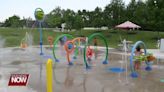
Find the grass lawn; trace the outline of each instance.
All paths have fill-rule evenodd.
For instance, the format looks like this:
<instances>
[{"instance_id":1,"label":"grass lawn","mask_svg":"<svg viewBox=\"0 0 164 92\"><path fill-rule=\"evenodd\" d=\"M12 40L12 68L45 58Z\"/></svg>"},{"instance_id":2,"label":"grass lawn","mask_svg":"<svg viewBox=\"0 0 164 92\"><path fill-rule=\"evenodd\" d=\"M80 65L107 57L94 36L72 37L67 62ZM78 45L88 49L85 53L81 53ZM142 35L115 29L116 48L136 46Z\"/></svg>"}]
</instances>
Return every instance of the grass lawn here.
<instances>
[{"instance_id":1,"label":"grass lawn","mask_svg":"<svg viewBox=\"0 0 164 92\"><path fill-rule=\"evenodd\" d=\"M149 48L156 48L157 38L157 32L143 31L137 31L136 33L132 32L133 33L128 33L127 31L117 30L109 30L103 31L85 30L78 31L70 32L53 32L52 30L44 29L43 32L43 44L48 44L47 37L50 36L54 37L54 40L58 35L65 34L63 33L71 34L76 37L80 35L87 36L91 35L92 34L97 32L103 34L106 39L110 48L111 47L117 48L118 44L119 44L121 39L126 39L132 41L134 43L139 40L144 41L148 49ZM6 28L0 28L0 36L5 39L5 47L8 47L19 46L21 41L25 35L26 32L31 33L33 37L33 45L38 45L39 43L39 31L36 29L30 29ZM160 32L160 37L163 38L164 38L164 32ZM99 43L97 44L103 45L102 41L99 38Z\"/></svg>"}]
</instances>

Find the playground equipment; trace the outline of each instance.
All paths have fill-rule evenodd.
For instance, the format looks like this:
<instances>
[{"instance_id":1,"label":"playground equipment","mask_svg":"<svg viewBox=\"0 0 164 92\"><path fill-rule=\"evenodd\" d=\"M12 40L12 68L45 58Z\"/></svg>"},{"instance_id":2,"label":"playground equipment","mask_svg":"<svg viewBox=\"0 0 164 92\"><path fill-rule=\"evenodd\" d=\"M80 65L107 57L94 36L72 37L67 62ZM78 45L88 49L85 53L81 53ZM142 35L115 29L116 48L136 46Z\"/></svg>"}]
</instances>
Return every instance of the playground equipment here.
<instances>
[{"instance_id":1,"label":"playground equipment","mask_svg":"<svg viewBox=\"0 0 164 92\"><path fill-rule=\"evenodd\" d=\"M79 55L82 50L82 43L84 43L85 45L86 39L82 37L78 37L76 38L75 38L72 40L67 41L64 46L67 54L67 58L68 62L72 62L70 60L69 54L70 55L73 51L74 53L73 59L76 59L78 55L78 53Z\"/></svg>"},{"instance_id":2,"label":"playground equipment","mask_svg":"<svg viewBox=\"0 0 164 92\"><path fill-rule=\"evenodd\" d=\"M68 34L63 34L59 36L55 39L55 40L53 44L53 55L56 62L59 62L59 60L57 56L56 55L55 51L57 47L57 44L61 38L65 37L73 39L73 36ZM72 65L70 61L69 63L71 65Z\"/></svg>"},{"instance_id":3,"label":"playground equipment","mask_svg":"<svg viewBox=\"0 0 164 92\"><path fill-rule=\"evenodd\" d=\"M69 65L73 65L73 64L70 59L69 55L72 53L75 48L74 43L71 41L67 41L64 46L67 54L67 58Z\"/></svg>"},{"instance_id":4,"label":"playground equipment","mask_svg":"<svg viewBox=\"0 0 164 92\"><path fill-rule=\"evenodd\" d=\"M25 48L28 47L29 44L28 43L30 37L29 36L28 32L26 32L25 36L21 41L20 46L21 48Z\"/></svg>"},{"instance_id":5,"label":"playground equipment","mask_svg":"<svg viewBox=\"0 0 164 92\"><path fill-rule=\"evenodd\" d=\"M144 61L145 62L147 66L146 66L145 70L147 71L151 71L153 69L151 68L152 62L152 61L156 58L151 55L153 54L148 54L147 52L145 43L143 41L139 41L137 42L136 42L132 49L130 58L130 62L131 76L133 78L137 78L138 76L138 74L134 66L134 62L137 60L141 61L139 62ZM134 53L136 49L139 45L143 45L144 49L144 55L136 56L134 56Z\"/></svg>"},{"instance_id":6,"label":"playground equipment","mask_svg":"<svg viewBox=\"0 0 164 92\"><path fill-rule=\"evenodd\" d=\"M88 46L90 42L91 42L93 38L97 36L101 38L103 41L106 47L105 58L103 61L103 64L108 64L108 46L107 42L105 38L102 34L98 33L93 33L95 34L90 35L86 41L86 38L80 37L73 39L73 36L68 34L64 34L57 37L54 42L53 45L54 43L53 51L53 55L55 59L56 62L59 62L59 60L57 56L56 55L55 50L57 46L58 41L62 38L64 37L68 37L74 40L70 40L66 39L68 40L64 43L64 48L67 54L67 60L69 65L73 65L73 61L71 61L70 56L70 54L74 52L75 53L73 57L73 59L76 59L79 52L79 47L80 49L84 48L84 55L83 53L84 57L84 62L87 70L88 69L92 66L87 62L88 55L89 57L92 53L93 55L93 52L89 53L88 54L88 50L90 51L93 49L88 47L90 46ZM81 42L85 42L85 46L83 47L81 46Z\"/></svg>"},{"instance_id":7,"label":"playground equipment","mask_svg":"<svg viewBox=\"0 0 164 92\"><path fill-rule=\"evenodd\" d=\"M52 68L53 70L52 60L50 59L49 58L46 64L46 77L47 81L46 79L47 85L47 92L53 92L52 88L53 90L53 86L51 85L53 85L52 81L53 83L53 78L52 73L53 75L53 71Z\"/></svg>"},{"instance_id":8,"label":"playground equipment","mask_svg":"<svg viewBox=\"0 0 164 92\"><path fill-rule=\"evenodd\" d=\"M89 50L89 46L90 48L89 44L92 40L93 38L97 36L101 38L103 41L106 47L106 53L105 51L106 56L105 54L105 60L104 58L103 64L108 64L108 46L107 42L105 38L102 34L98 33L95 33L89 36L87 42L86 40L86 44L84 48L84 61L86 68L86 69L90 69L91 67L92 66L88 63L87 56L88 52L87 54L88 51L86 50Z\"/></svg>"},{"instance_id":9,"label":"playground equipment","mask_svg":"<svg viewBox=\"0 0 164 92\"><path fill-rule=\"evenodd\" d=\"M81 41L85 41L85 39L81 37L80 37L73 39L73 37L73 36L68 34L65 34L58 36L56 40L54 41L53 54L54 57L56 62L59 62L59 59L56 57L55 50L57 46L57 44L60 39L65 37L70 38L74 40L68 40L68 38L66 42L65 40L64 47L64 48L67 54L67 60L69 65L73 65L73 63L70 59L70 54L74 52L75 54L73 58L76 59L77 55L78 55L79 51L78 51L81 45Z\"/></svg>"},{"instance_id":10,"label":"playground equipment","mask_svg":"<svg viewBox=\"0 0 164 92\"><path fill-rule=\"evenodd\" d=\"M78 37L76 38L75 38L71 41L76 45L75 52L75 56L72 58L76 59L78 54L80 54L81 51L82 53L82 48L85 48L82 46L84 46L86 42L86 38L82 37Z\"/></svg>"},{"instance_id":11,"label":"playground equipment","mask_svg":"<svg viewBox=\"0 0 164 92\"><path fill-rule=\"evenodd\" d=\"M73 61L71 61L70 56L70 54L74 52L73 60L74 59L76 59L78 54L83 47L84 49L84 55L83 53L84 57L84 62L86 66L87 69L91 67L88 63L87 61L88 53L87 54L88 50L87 52L89 46L88 45L92 40L93 38L97 36L101 38L103 41L106 47L106 50L105 55L106 53L105 57L105 61L104 59L103 64L107 64L108 62L108 47L107 42L105 38L102 34L96 33L93 34L89 36L87 41L86 42L86 38L80 37L78 37L74 39L73 38L73 36L68 34L64 34L57 37L55 41L54 40L53 55L54 57L56 62L59 62L59 60L55 53L55 50L57 46L58 41L62 38L65 37L66 37L70 38L74 40L70 40L66 39L68 40L64 43L64 48L67 54L67 60L69 65L73 65ZM85 43L85 46L81 46L82 42Z\"/></svg>"},{"instance_id":12,"label":"playground equipment","mask_svg":"<svg viewBox=\"0 0 164 92\"><path fill-rule=\"evenodd\" d=\"M41 50L40 55L43 55L42 48L43 43L42 34L42 25L41 27L44 17L44 11L40 8L36 8L34 14L36 19L39 23L39 27L40 37L40 52Z\"/></svg>"}]
</instances>

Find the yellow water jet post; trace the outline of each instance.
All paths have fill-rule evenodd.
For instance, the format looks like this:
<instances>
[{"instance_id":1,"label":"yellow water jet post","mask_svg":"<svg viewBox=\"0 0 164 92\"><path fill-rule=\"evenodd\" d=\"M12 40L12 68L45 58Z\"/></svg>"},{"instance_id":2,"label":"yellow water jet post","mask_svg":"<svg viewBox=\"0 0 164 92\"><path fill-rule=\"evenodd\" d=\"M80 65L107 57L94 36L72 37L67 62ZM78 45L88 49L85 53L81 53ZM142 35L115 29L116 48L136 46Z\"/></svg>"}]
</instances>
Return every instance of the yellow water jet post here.
<instances>
[{"instance_id":1,"label":"yellow water jet post","mask_svg":"<svg viewBox=\"0 0 164 92\"><path fill-rule=\"evenodd\" d=\"M47 82L47 92L53 92L52 89L52 72L53 74L52 69L52 60L50 59L48 59L46 66L46 72L47 76L46 74Z\"/></svg>"}]
</instances>

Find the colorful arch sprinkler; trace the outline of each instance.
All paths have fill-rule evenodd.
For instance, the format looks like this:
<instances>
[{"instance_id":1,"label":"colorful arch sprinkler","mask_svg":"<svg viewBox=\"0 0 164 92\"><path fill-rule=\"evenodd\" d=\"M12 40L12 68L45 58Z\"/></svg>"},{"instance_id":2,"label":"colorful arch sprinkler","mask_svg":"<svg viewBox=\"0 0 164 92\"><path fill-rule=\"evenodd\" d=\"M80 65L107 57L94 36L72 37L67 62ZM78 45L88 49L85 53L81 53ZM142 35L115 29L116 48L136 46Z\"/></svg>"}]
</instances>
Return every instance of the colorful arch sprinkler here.
<instances>
[{"instance_id":1,"label":"colorful arch sprinkler","mask_svg":"<svg viewBox=\"0 0 164 92\"><path fill-rule=\"evenodd\" d=\"M69 65L73 65L72 61L71 63L70 57L69 57L72 52L74 51L75 47L74 43L71 41L67 41L64 46L67 54L67 58Z\"/></svg>"},{"instance_id":2,"label":"colorful arch sprinkler","mask_svg":"<svg viewBox=\"0 0 164 92\"><path fill-rule=\"evenodd\" d=\"M73 36L68 34L63 34L59 36L55 39L55 40L53 44L54 44L53 47L54 45L53 50L53 55L55 59L56 62L59 62L59 59L56 57L55 50L57 46L57 44L59 40L60 39L64 37L67 37L73 39ZM68 63L71 64L71 62Z\"/></svg>"},{"instance_id":3,"label":"colorful arch sprinkler","mask_svg":"<svg viewBox=\"0 0 164 92\"><path fill-rule=\"evenodd\" d=\"M75 54L73 58L76 59L78 54L80 53L78 52L82 49L81 45L81 41L82 42L86 43L86 38L82 37L79 37L75 38L71 41L75 44L73 45L76 45L76 48L74 48L75 50Z\"/></svg>"},{"instance_id":4,"label":"colorful arch sprinkler","mask_svg":"<svg viewBox=\"0 0 164 92\"><path fill-rule=\"evenodd\" d=\"M152 69L149 62L148 63L147 54L148 56L145 43L142 41L137 41L133 47L131 52L130 61L131 77L133 78L137 78L138 76L138 74L134 68L134 62L135 58L134 53L136 49L139 45L142 45L144 48L144 56L140 58L142 59L139 60L144 60L147 66L146 66L145 70L147 71L151 71Z\"/></svg>"},{"instance_id":5,"label":"colorful arch sprinkler","mask_svg":"<svg viewBox=\"0 0 164 92\"><path fill-rule=\"evenodd\" d=\"M42 48L43 43L42 36L42 29L41 25L43 21L44 17L44 11L40 8L36 8L34 14L36 19L39 23L39 27L40 37L40 52L41 50L40 55L43 55Z\"/></svg>"},{"instance_id":6,"label":"colorful arch sprinkler","mask_svg":"<svg viewBox=\"0 0 164 92\"><path fill-rule=\"evenodd\" d=\"M101 38L103 40L106 47L106 53L105 51L106 55L105 58L103 62L103 64L108 64L108 46L107 42L105 38L102 34L98 33L95 33L89 36L87 42L86 40L86 44L84 50L84 62L86 66L86 69L90 69L91 68L91 64L90 66L89 63L87 61L87 49L91 40L95 37L97 36Z\"/></svg>"}]
</instances>

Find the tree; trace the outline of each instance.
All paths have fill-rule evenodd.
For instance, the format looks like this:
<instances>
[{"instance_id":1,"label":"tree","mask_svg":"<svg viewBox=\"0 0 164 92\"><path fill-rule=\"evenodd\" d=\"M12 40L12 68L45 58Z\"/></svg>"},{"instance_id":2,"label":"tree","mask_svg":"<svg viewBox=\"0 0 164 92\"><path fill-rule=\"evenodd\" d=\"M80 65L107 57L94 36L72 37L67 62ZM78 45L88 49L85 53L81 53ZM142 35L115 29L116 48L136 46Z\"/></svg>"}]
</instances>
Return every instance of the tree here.
<instances>
[{"instance_id":1,"label":"tree","mask_svg":"<svg viewBox=\"0 0 164 92\"><path fill-rule=\"evenodd\" d=\"M20 17L16 15L15 15L11 17L9 17L9 18L5 20L5 22L3 26L6 27L20 27Z\"/></svg>"},{"instance_id":2,"label":"tree","mask_svg":"<svg viewBox=\"0 0 164 92\"><path fill-rule=\"evenodd\" d=\"M90 23L92 23L94 27L96 27L101 28L99 27L103 26L104 17L103 19L102 14L102 9L98 7L97 6L93 12L92 16L93 16L92 22Z\"/></svg>"},{"instance_id":3,"label":"tree","mask_svg":"<svg viewBox=\"0 0 164 92\"><path fill-rule=\"evenodd\" d=\"M69 29L71 32L71 30L73 26L75 14L73 10L67 9L67 10L63 12L63 22L67 23L66 24L66 29Z\"/></svg>"},{"instance_id":4,"label":"tree","mask_svg":"<svg viewBox=\"0 0 164 92\"><path fill-rule=\"evenodd\" d=\"M136 0L131 0L131 1L128 5L126 9L126 17L127 15L126 19L132 21L136 20L135 19L133 16L134 16L134 13L136 9L137 4Z\"/></svg>"},{"instance_id":5,"label":"tree","mask_svg":"<svg viewBox=\"0 0 164 92\"><path fill-rule=\"evenodd\" d=\"M1 26L6 27L10 27L11 25L10 21L8 20L10 19L6 19L3 25Z\"/></svg>"},{"instance_id":6,"label":"tree","mask_svg":"<svg viewBox=\"0 0 164 92\"><path fill-rule=\"evenodd\" d=\"M141 26L145 26L145 25L148 20L148 16L150 16L148 14L146 5L143 1L139 0L140 1L136 2L135 11L134 9L133 16L133 22L134 22L141 25Z\"/></svg>"},{"instance_id":7,"label":"tree","mask_svg":"<svg viewBox=\"0 0 164 92\"><path fill-rule=\"evenodd\" d=\"M84 26L87 27L91 27L92 25L90 21L90 12L84 9L83 8L81 15L83 19L84 23Z\"/></svg>"},{"instance_id":8,"label":"tree","mask_svg":"<svg viewBox=\"0 0 164 92\"><path fill-rule=\"evenodd\" d=\"M81 17L78 13L76 16L75 14L75 19L73 27L77 30L82 30L80 29L84 27L84 24L82 16Z\"/></svg>"},{"instance_id":9,"label":"tree","mask_svg":"<svg viewBox=\"0 0 164 92\"><path fill-rule=\"evenodd\" d=\"M11 22L11 27L20 27L20 17L15 15L11 17L9 17L10 24Z\"/></svg>"},{"instance_id":10,"label":"tree","mask_svg":"<svg viewBox=\"0 0 164 92\"><path fill-rule=\"evenodd\" d=\"M62 19L63 15L62 13L63 13L60 7L58 7L56 8L48 14L47 14L45 18L45 22L47 23L49 27L60 27L62 23Z\"/></svg>"},{"instance_id":11,"label":"tree","mask_svg":"<svg viewBox=\"0 0 164 92\"><path fill-rule=\"evenodd\" d=\"M3 23L1 21L0 23L0 27L3 27Z\"/></svg>"},{"instance_id":12,"label":"tree","mask_svg":"<svg viewBox=\"0 0 164 92\"><path fill-rule=\"evenodd\" d=\"M33 19L29 17L27 18L23 18L23 22L25 22L25 26L29 28L34 27L34 25L35 21L33 20L31 20Z\"/></svg>"},{"instance_id":13,"label":"tree","mask_svg":"<svg viewBox=\"0 0 164 92\"><path fill-rule=\"evenodd\" d=\"M104 12L104 17L106 18L106 22L110 28L111 27L112 27L116 25L125 20L125 6L122 0L112 0L111 3L106 6Z\"/></svg>"},{"instance_id":14,"label":"tree","mask_svg":"<svg viewBox=\"0 0 164 92\"><path fill-rule=\"evenodd\" d=\"M73 26L76 30L80 31L80 37L81 35L81 28L85 27L84 26L84 22L82 16L78 14L75 15L75 20Z\"/></svg>"}]
</instances>

